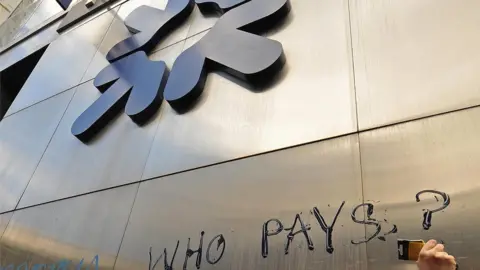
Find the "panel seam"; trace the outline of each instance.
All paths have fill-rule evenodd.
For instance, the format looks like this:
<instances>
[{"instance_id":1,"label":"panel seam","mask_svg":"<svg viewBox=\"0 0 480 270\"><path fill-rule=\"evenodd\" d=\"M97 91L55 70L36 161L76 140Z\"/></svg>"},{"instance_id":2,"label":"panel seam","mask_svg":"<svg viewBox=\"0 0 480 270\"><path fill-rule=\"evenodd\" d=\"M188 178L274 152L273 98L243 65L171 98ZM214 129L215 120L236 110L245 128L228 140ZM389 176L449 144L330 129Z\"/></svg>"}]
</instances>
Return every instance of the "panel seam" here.
<instances>
[{"instance_id":1,"label":"panel seam","mask_svg":"<svg viewBox=\"0 0 480 270\"><path fill-rule=\"evenodd\" d=\"M361 201L363 205L365 202L364 181L363 176L363 169L361 148L361 144L359 128L358 105L358 101L356 85L355 61L353 44L352 23L352 18L351 11L350 0L347 0L348 20L349 36L350 50L351 58L352 72L353 88L355 97L354 102L355 100L355 111L356 123L357 137L358 149L359 161L360 173L361 195ZM368 243L365 243L365 265L368 270ZM367 225L364 224L364 236L367 240ZM365 207L362 207L364 216L364 220L366 220L366 212Z\"/></svg>"},{"instance_id":2,"label":"panel seam","mask_svg":"<svg viewBox=\"0 0 480 270\"><path fill-rule=\"evenodd\" d=\"M57 124L40 158L25 188L18 200L16 205L13 211L19 210L18 207L27 189L39 166L39 165L43 159L44 156L48 149L51 142L55 136L56 133L68 109L71 102L75 96L77 91L77 89L75 89L73 94L68 103L65 107L64 111Z\"/></svg>"}]
</instances>

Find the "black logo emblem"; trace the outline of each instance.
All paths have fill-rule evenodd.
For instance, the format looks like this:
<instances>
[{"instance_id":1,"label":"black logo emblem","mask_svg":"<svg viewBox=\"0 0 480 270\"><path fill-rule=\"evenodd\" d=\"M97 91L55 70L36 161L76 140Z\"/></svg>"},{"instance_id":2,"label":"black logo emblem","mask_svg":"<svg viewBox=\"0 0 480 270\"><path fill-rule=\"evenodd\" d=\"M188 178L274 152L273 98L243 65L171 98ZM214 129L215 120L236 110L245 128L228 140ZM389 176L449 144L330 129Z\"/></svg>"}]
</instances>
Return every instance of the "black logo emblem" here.
<instances>
[{"instance_id":1,"label":"black logo emblem","mask_svg":"<svg viewBox=\"0 0 480 270\"><path fill-rule=\"evenodd\" d=\"M170 0L164 11L152 7L142 6L133 11L125 20L125 24L134 35L116 44L107 54L107 58L112 64L101 71L94 80L94 85L103 93L73 124L72 133L83 141L88 141L122 109L138 124L144 123L158 110L164 97L175 110L183 112L189 109L195 102L202 92L208 72L215 70L221 70L252 85L258 85L269 81L284 66L285 58L281 43L258 35L258 34L271 28L290 12L289 0L203 0L195 2L203 12L215 11L223 15L214 26L201 40L185 51L176 59L169 76L164 61L150 61L146 55L164 37L187 18L193 9L193 0Z\"/></svg>"},{"instance_id":2,"label":"black logo emblem","mask_svg":"<svg viewBox=\"0 0 480 270\"><path fill-rule=\"evenodd\" d=\"M98 74L94 80L94 84L103 94L77 118L73 125L71 130L73 134L83 141L88 141L122 109L125 108L125 113L136 123L141 124L148 120L158 109L163 99L160 91L164 87L168 73L165 63L161 61L150 61L144 52L136 52L106 67Z\"/></svg>"}]
</instances>

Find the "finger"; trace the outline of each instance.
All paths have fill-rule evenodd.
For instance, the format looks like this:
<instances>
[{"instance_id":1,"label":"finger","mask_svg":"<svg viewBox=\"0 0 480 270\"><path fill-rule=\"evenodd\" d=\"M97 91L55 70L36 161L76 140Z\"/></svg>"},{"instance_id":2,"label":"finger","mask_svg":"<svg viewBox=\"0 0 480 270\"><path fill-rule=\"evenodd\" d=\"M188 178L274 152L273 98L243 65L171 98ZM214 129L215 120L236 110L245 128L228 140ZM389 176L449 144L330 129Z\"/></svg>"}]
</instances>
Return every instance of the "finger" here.
<instances>
[{"instance_id":1,"label":"finger","mask_svg":"<svg viewBox=\"0 0 480 270\"><path fill-rule=\"evenodd\" d=\"M446 252L436 252L434 255L435 258L438 259L447 260L449 259L449 255L451 257L453 256L451 256Z\"/></svg>"},{"instance_id":2,"label":"finger","mask_svg":"<svg viewBox=\"0 0 480 270\"><path fill-rule=\"evenodd\" d=\"M422 251L427 251L432 249L437 245L437 241L432 239L433 240L430 240L423 246Z\"/></svg>"},{"instance_id":3,"label":"finger","mask_svg":"<svg viewBox=\"0 0 480 270\"><path fill-rule=\"evenodd\" d=\"M447 258L448 261L454 265L456 265L456 261L454 256L450 255L448 255Z\"/></svg>"},{"instance_id":4,"label":"finger","mask_svg":"<svg viewBox=\"0 0 480 270\"><path fill-rule=\"evenodd\" d=\"M434 246L433 250L436 252L443 252L444 250L444 245L442 244L436 244L438 245Z\"/></svg>"},{"instance_id":5,"label":"finger","mask_svg":"<svg viewBox=\"0 0 480 270\"><path fill-rule=\"evenodd\" d=\"M451 269L455 269L456 263L455 258L451 255L445 252L439 252L434 255L435 260L440 261L444 263L446 262L454 268Z\"/></svg>"}]
</instances>

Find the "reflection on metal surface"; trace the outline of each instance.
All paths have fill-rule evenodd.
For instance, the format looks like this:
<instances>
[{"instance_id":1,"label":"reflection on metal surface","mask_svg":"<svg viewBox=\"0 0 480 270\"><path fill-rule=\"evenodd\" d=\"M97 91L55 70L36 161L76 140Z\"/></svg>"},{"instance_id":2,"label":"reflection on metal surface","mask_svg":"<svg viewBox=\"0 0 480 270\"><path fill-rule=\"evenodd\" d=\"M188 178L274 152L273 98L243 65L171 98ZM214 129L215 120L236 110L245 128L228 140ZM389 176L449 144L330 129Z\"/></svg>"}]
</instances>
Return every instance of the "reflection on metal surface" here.
<instances>
[{"instance_id":1,"label":"reflection on metal surface","mask_svg":"<svg viewBox=\"0 0 480 270\"><path fill-rule=\"evenodd\" d=\"M71 133L72 124L101 94L90 81L79 86L48 148L39 164L19 205L22 207L67 197L140 180L151 146L159 121L162 117L160 112L149 122L140 128L125 114L119 114L117 118L112 121L111 125L101 133L88 145L81 142ZM152 60L162 59L170 66L181 51L182 43L158 52L152 56Z\"/></svg>"},{"instance_id":2,"label":"reflection on metal surface","mask_svg":"<svg viewBox=\"0 0 480 270\"><path fill-rule=\"evenodd\" d=\"M46 51L28 79L7 113L9 115L61 92L73 87L78 84L103 38L107 30L113 19L112 14L106 13L101 16L61 36L49 45Z\"/></svg>"},{"instance_id":3,"label":"reflection on metal surface","mask_svg":"<svg viewBox=\"0 0 480 270\"><path fill-rule=\"evenodd\" d=\"M83 76L81 83L94 79L101 70L110 64L106 59L106 55L109 50L116 44L122 40L130 36L130 33L124 24L122 17L115 17L99 47Z\"/></svg>"},{"instance_id":4,"label":"reflection on metal surface","mask_svg":"<svg viewBox=\"0 0 480 270\"><path fill-rule=\"evenodd\" d=\"M44 205L15 212L0 242L1 258L1 265L6 266L10 264L19 265L27 260L30 264L54 264L61 260L72 261L71 265L77 265L83 257L87 265L97 254L99 259L99 269L112 269L120 244L137 189L137 184L116 189Z\"/></svg>"},{"instance_id":5,"label":"reflection on metal surface","mask_svg":"<svg viewBox=\"0 0 480 270\"><path fill-rule=\"evenodd\" d=\"M38 28L42 24L53 16L58 14L62 12L62 9L54 1L48 0L39 0L39 6L35 10L35 11L26 23L22 27L17 34L16 38L20 38L24 36L31 31Z\"/></svg>"},{"instance_id":6,"label":"reflection on metal surface","mask_svg":"<svg viewBox=\"0 0 480 270\"><path fill-rule=\"evenodd\" d=\"M462 269L476 269L480 263L478 255L480 238L477 229L480 224L476 214L480 208L478 197L480 190L479 174L480 146L477 142L480 131L480 108L467 110L380 129L360 134L364 190L365 200L377 200L375 208L377 220L387 219L398 226L398 238L407 239L428 239L433 238L444 241L447 251L455 256ZM404 262L398 261L396 252L397 248L396 238L385 241L373 240L368 243L369 269L409 269ZM434 190L444 192L450 196L450 205L433 216L433 226L425 231L422 223L425 211L440 208L443 204L442 196L426 193L422 195L420 203L416 201L416 194L423 190Z\"/></svg>"},{"instance_id":7,"label":"reflection on metal surface","mask_svg":"<svg viewBox=\"0 0 480 270\"><path fill-rule=\"evenodd\" d=\"M350 221L350 212L346 210L361 202L361 185L357 136L349 136L245 159L141 183L116 265L115 269L148 269L148 253L152 246L153 263L166 247L169 264L179 240L179 247L173 265L174 269L180 269L184 263L189 237L191 246L196 248L200 241L200 235L203 230L205 243L220 234L225 238L226 246L223 256L215 266L203 261L200 269L366 269L365 245L351 245L350 240L364 235L364 227ZM289 254L285 255L285 243L288 234L287 230L268 238L269 251L267 259L262 256L262 224L271 219L279 219L286 229L292 224L297 214L312 228L308 232L315 249L309 250L303 233L296 235L292 241ZM342 201L346 202L336 221L332 239L335 250L332 255L325 251L325 233L310 210L315 206L328 223L333 221ZM216 238L209 253L204 245L203 259L209 254L212 261L220 256L223 248ZM194 267L194 256L190 260L189 269ZM300 230L298 222L295 231Z\"/></svg>"},{"instance_id":8,"label":"reflection on metal surface","mask_svg":"<svg viewBox=\"0 0 480 270\"><path fill-rule=\"evenodd\" d=\"M480 78L477 73L480 68L480 55L478 51L480 44L480 1L465 1L460 5L456 2L445 0L431 0L421 1L411 0L399 1L377 0L362 0L360 1L350 1L353 52L355 65L355 77L360 129L365 129L480 104Z\"/></svg>"},{"instance_id":9,"label":"reflection on metal surface","mask_svg":"<svg viewBox=\"0 0 480 270\"><path fill-rule=\"evenodd\" d=\"M58 24L53 24L32 37L29 38L20 43L16 46L0 54L0 71L4 70L18 62L42 48L48 45L52 41L58 37L58 35L55 30Z\"/></svg>"},{"instance_id":10,"label":"reflection on metal surface","mask_svg":"<svg viewBox=\"0 0 480 270\"><path fill-rule=\"evenodd\" d=\"M13 214L13 212L8 212L10 213L5 213L0 215L0 237L4 235L3 234ZM0 258L2 254L0 249Z\"/></svg>"},{"instance_id":11,"label":"reflection on metal surface","mask_svg":"<svg viewBox=\"0 0 480 270\"><path fill-rule=\"evenodd\" d=\"M0 212L2 212L14 209L18 202L37 166L73 94L73 91L68 91L10 117L3 119L0 123L0 165Z\"/></svg>"},{"instance_id":12,"label":"reflection on metal surface","mask_svg":"<svg viewBox=\"0 0 480 270\"><path fill-rule=\"evenodd\" d=\"M125 20L125 24L129 30L136 34L118 43L110 49L106 56L108 61L113 62L132 53L139 51L143 51L149 53L157 44L161 40L173 30L187 19L193 8L194 4L193 0L178 0L168 2L164 10L162 10L147 6L143 6L139 7L130 13Z\"/></svg>"},{"instance_id":13,"label":"reflection on metal surface","mask_svg":"<svg viewBox=\"0 0 480 270\"><path fill-rule=\"evenodd\" d=\"M13 41L18 34L22 27L30 18L35 11L38 6L42 1L38 1L31 4L20 11L18 11L15 15L11 17L2 24L0 24L0 48L1 48Z\"/></svg>"},{"instance_id":14,"label":"reflection on metal surface","mask_svg":"<svg viewBox=\"0 0 480 270\"><path fill-rule=\"evenodd\" d=\"M86 4L87 0L82 0L75 4L72 8L63 19L59 27L58 28L57 32L63 32L81 21L97 11L98 11L110 4L113 4L116 0L100 0L96 1L94 5L89 7L88 8Z\"/></svg>"},{"instance_id":15,"label":"reflection on metal surface","mask_svg":"<svg viewBox=\"0 0 480 270\"><path fill-rule=\"evenodd\" d=\"M254 0L231 10L223 15L211 30L194 45L183 52L175 62L165 88L164 97L176 111L185 111L192 107L199 98L205 85L207 74L216 70L220 70L251 85L265 84L280 72L285 63L285 56L281 43L252 33L256 33L270 29L277 23L288 15L290 8L289 0L274 0L266 2L259 0ZM257 91L262 89L257 87Z\"/></svg>"},{"instance_id":16,"label":"reflection on metal surface","mask_svg":"<svg viewBox=\"0 0 480 270\"><path fill-rule=\"evenodd\" d=\"M287 63L275 84L262 92L248 91L243 83L223 74L214 73L209 75L206 81L204 92L194 109L184 114L178 114L168 106L163 106L161 119L143 176L149 178L229 160L254 154L352 132L356 130L356 123L353 88L351 82L349 48L347 44L348 30L347 9L345 3L333 1L293 0L291 14L283 27L269 33L268 37L281 43L287 59ZM186 40L185 49L202 38L203 33Z\"/></svg>"},{"instance_id":17,"label":"reflection on metal surface","mask_svg":"<svg viewBox=\"0 0 480 270\"><path fill-rule=\"evenodd\" d=\"M163 100L163 95L162 91L168 76L168 69L163 61L150 61L144 51L139 51L113 63L101 71L96 77L94 81L94 86L103 94L78 117L73 124L71 130L73 135L85 142L90 140L118 115L123 110L134 122L140 125L151 119L157 112Z\"/></svg>"},{"instance_id":18,"label":"reflection on metal surface","mask_svg":"<svg viewBox=\"0 0 480 270\"><path fill-rule=\"evenodd\" d=\"M4 116L26 81L45 51L46 47L39 50L24 58L7 69L2 71L0 75L0 119L3 119Z\"/></svg>"}]
</instances>

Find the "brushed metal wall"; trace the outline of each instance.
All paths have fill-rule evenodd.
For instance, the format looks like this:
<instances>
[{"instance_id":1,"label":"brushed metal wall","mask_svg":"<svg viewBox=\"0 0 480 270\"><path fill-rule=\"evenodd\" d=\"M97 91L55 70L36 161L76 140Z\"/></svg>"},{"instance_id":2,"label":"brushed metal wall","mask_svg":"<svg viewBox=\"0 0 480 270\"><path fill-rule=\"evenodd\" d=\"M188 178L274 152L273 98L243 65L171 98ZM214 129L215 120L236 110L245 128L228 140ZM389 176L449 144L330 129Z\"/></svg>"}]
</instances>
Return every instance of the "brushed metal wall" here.
<instances>
[{"instance_id":1,"label":"brushed metal wall","mask_svg":"<svg viewBox=\"0 0 480 270\"><path fill-rule=\"evenodd\" d=\"M47 27L37 34L29 38L24 40L17 45L11 48L0 54L0 71L4 70L28 56L40 49L46 46L58 37L58 33L56 31L59 25L59 21Z\"/></svg>"},{"instance_id":2,"label":"brushed metal wall","mask_svg":"<svg viewBox=\"0 0 480 270\"><path fill-rule=\"evenodd\" d=\"M89 264L94 255L99 255L99 269L112 269L123 235L138 185L131 186L118 188L101 193L92 194L68 200L40 206L33 208L17 211L12 216L0 242L1 253L1 263L4 267L13 264L17 267L25 261L31 267L36 264L56 264L62 260L70 260L72 266L63 269L74 269L72 265L77 265L85 257L85 264Z\"/></svg>"},{"instance_id":3,"label":"brushed metal wall","mask_svg":"<svg viewBox=\"0 0 480 270\"><path fill-rule=\"evenodd\" d=\"M19 38L25 35L31 31L36 29L44 22L48 20L53 16L62 12L64 10L60 6L56 1L42 0L38 0L39 4L38 6L28 20L18 31L15 38Z\"/></svg>"},{"instance_id":4,"label":"brushed metal wall","mask_svg":"<svg viewBox=\"0 0 480 270\"><path fill-rule=\"evenodd\" d=\"M448 252L456 256L462 269L478 269L480 261L477 255L480 250L478 243L480 235L476 232L480 221L477 216L480 205L478 198L480 183L478 179L480 172L480 146L477 142L480 131L480 108L463 111L407 123L360 134L360 138L364 193L365 200L377 201L377 219L383 219L382 215L387 215L387 220L396 224L399 228L398 237L409 239L423 239L434 238L445 241ZM368 246L369 269L384 269L393 265L400 269L405 269L403 264L397 260L395 254L396 246L395 239L388 239L387 242L371 241ZM437 209L443 200L437 195L440 202L436 201L433 194L421 196L422 201L418 204L415 199L415 193L428 189L434 189L450 194L451 204L444 211L433 214L431 228L426 232L422 227L422 209Z\"/></svg>"},{"instance_id":5,"label":"brushed metal wall","mask_svg":"<svg viewBox=\"0 0 480 270\"><path fill-rule=\"evenodd\" d=\"M361 130L467 107L480 104L480 80L476 73L480 66L480 56L477 49L480 45L479 13L480 1L464 0L457 2L446 0L432 0L422 1L410 0L400 1L378 0L350 0L353 51L355 67L355 78L359 121L359 126Z\"/></svg>"},{"instance_id":6,"label":"brushed metal wall","mask_svg":"<svg viewBox=\"0 0 480 270\"><path fill-rule=\"evenodd\" d=\"M294 145L350 133L356 131L355 99L352 82L353 77L349 45L348 12L347 2L325 1L318 5L317 1L292 0L292 13L280 28L268 33L268 37L282 42L287 58L287 65L275 83L262 91L253 90L223 74L214 73L209 75L205 92L200 103L191 111L184 114L178 114L165 102L156 118L146 126L140 128L124 115L120 115L92 144L85 145L72 136L70 129L73 122L100 94L89 80L75 87L77 83L91 78L107 64L104 56L109 48L129 35L121 22L133 8L150 2L134 0L100 14L93 19L62 35L49 46L7 113L7 117L68 89L72 89L76 93L29 183L18 207L25 207L137 181L147 179L226 161ZM151 55L152 59L166 61L170 67L181 52L196 42L205 32L195 35L193 31L207 30L216 18L209 17L202 20L197 7L188 21L157 47L162 48ZM161 3L155 2L157 8L162 8ZM185 39L190 33L194 36ZM329 63L322 66L316 63ZM323 38L313 32L321 33Z\"/></svg>"},{"instance_id":7,"label":"brushed metal wall","mask_svg":"<svg viewBox=\"0 0 480 270\"><path fill-rule=\"evenodd\" d=\"M73 91L67 91L44 102L4 119L0 123L0 180L0 211L4 212L14 209L18 203L37 166L41 159L45 150L63 115L69 102L73 95Z\"/></svg>"},{"instance_id":8,"label":"brushed metal wall","mask_svg":"<svg viewBox=\"0 0 480 270\"><path fill-rule=\"evenodd\" d=\"M102 11L59 36L56 32L58 22L0 55L0 71L52 42L16 99L0 126L0 266L16 265L57 264L63 260L71 261L71 269L84 259L86 265L98 254L100 269L149 269L149 251L151 246L152 264L167 248L168 265L179 243L172 269L183 269L188 240L193 251L199 247L200 232L204 231L201 269L415 269L415 264L397 261L397 238L444 240L448 251L456 256L461 269L477 269L477 203L480 149L477 139L480 134L477 72L478 46L478 2L471 0L453 1L291 0L292 12L283 25L264 36L282 42L287 63L279 78L265 90L255 91L226 75L216 72L209 74L201 101L189 112L179 115L165 102L152 120L140 128L124 114L120 114L89 144L82 143L71 134L72 123L100 94L91 81L107 63L105 56L111 46L130 35L121 21L140 4L164 8L167 0L131 0ZM187 21L154 49L149 59L165 61L170 68L178 55L203 37L219 18L213 15L205 16L196 7ZM277 217L287 229L294 223L296 213L312 228L308 232L314 249L310 250L303 232L297 233L285 255L288 230L269 237L269 255L262 257L262 234L264 222ZM351 221L352 210L363 202L375 205L373 217L381 223L384 240L375 238L364 244L352 244L372 235L375 228ZM414 194L427 188L450 194L451 203L445 210L433 214L430 230L422 229L423 209L439 208L441 197L425 193L417 203ZM329 225L342 202L346 201L333 231L333 254L327 253L325 234L313 214L316 206ZM33 14L31 19L49 17L49 10ZM195 269L195 253L188 261L188 269ZM360 208L355 217L362 221L365 209ZM399 232L384 235L395 224ZM165 268L162 257L155 269ZM217 242L221 233L226 243Z\"/></svg>"},{"instance_id":9,"label":"brushed metal wall","mask_svg":"<svg viewBox=\"0 0 480 270\"><path fill-rule=\"evenodd\" d=\"M292 10L289 18L281 28L271 32L267 36L282 43L287 60L287 64L279 78L271 87L262 91L248 90L248 87L226 75L217 73L209 73L204 92L198 105L191 111L180 116L168 106L164 107L156 136L145 168L144 179L225 161L233 159L348 133L356 131L355 105L348 37L348 11L346 2L334 1L291 0ZM201 38L205 32L186 40L184 51Z\"/></svg>"},{"instance_id":10,"label":"brushed metal wall","mask_svg":"<svg viewBox=\"0 0 480 270\"><path fill-rule=\"evenodd\" d=\"M126 114L122 114L95 140L87 146L71 134L71 127L76 118L100 96L100 92L94 87L91 80L77 87L75 94L50 143L31 180L19 205L23 207L72 196L141 180L141 178L158 124L162 117L160 112L157 117L142 127L138 127ZM170 67L181 51L183 43L169 47L150 56L152 60L163 59Z\"/></svg>"},{"instance_id":11,"label":"brushed metal wall","mask_svg":"<svg viewBox=\"0 0 480 270\"><path fill-rule=\"evenodd\" d=\"M366 269L366 254L365 245L351 245L350 240L364 237L364 226L350 222L351 208L362 201L362 193L357 134L336 139L255 157L141 183L121 248L115 269L148 269L149 259L149 248L152 247L153 262L166 248L169 264L178 241L180 241L173 269L183 269L188 238L191 238L191 249L196 250L199 245L201 231L205 232L201 269ZM262 224L273 218L280 220L286 228L293 225L296 214L300 214L305 223L311 225L310 236L315 250L309 250L304 235L300 233L294 237L288 256L284 251L287 232L269 238L269 253L267 258L262 258ZM326 252L325 234L310 211L317 206L327 223L331 223L342 201L346 201L333 230L333 245L335 249L332 255ZM223 234L226 241L224 255L217 264L211 265L206 260L207 253L213 258L218 258L217 241L208 253L208 244L217 234ZM196 254L188 260L189 269L194 269ZM300 230L298 223L294 231ZM270 231L276 227L272 223ZM159 262L163 267L163 259Z\"/></svg>"},{"instance_id":12,"label":"brushed metal wall","mask_svg":"<svg viewBox=\"0 0 480 270\"><path fill-rule=\"evenodd\" d=\"M20 110L37 103L61 92L76 86L80 81L103 38L107 30L113 19L112 13L105 13L97 18L63 35L51 43L34 69L7 112L6 116L10 115Z\"/></svg>"}]
</instances>

